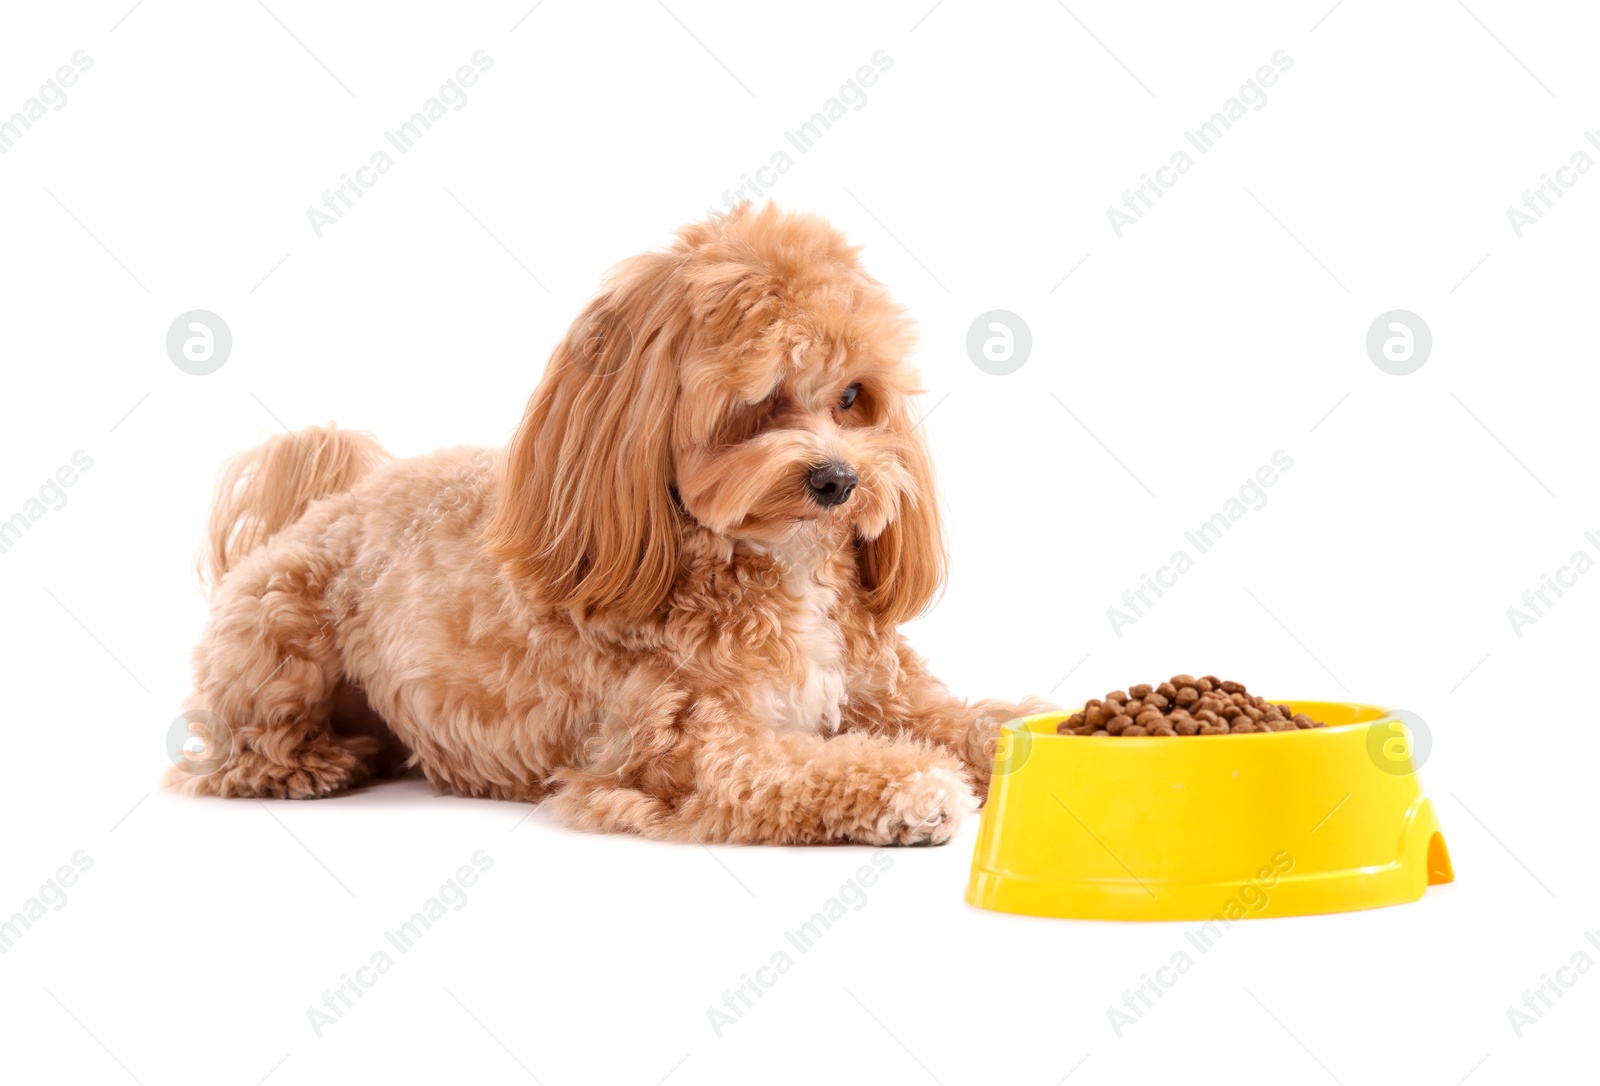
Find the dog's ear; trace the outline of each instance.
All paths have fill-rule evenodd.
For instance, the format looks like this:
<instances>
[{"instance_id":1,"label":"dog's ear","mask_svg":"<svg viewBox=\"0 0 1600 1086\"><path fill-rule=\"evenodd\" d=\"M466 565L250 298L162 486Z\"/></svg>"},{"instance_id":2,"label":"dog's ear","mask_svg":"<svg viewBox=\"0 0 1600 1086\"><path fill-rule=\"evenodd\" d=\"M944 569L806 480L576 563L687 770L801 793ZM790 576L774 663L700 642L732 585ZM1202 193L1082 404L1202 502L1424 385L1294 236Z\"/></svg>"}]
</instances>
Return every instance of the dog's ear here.
<instances>
[{"instance_id":1,"label":"dog's ear","mask_svg":"<svg viewBox=\"0 0 1600 1086\"><path fill-rule=\"evenodd\" d=\"M868 592L866 603L869 609L888 624L897 624L918 616L936 597L943 586L948 563L929 450L906 411L897 411L890 425L901 439L900 458L911 484L902 488L895 516L875 539L858 543L858 564L861 581Z\"/></svg>"},{"instance_id":2,"label":"dog's ear","mask_svg":"<svg viewBox=\"0 0 1600 1086\"><path fill-rule=\"evenodd\" d=\"M582 312L554 353L506 453L496 509L486 531L489 549L548 604L570 607L580 618L609 613L637 622L659 609L671 590L678 563L680 516L672 490L672 428L678 392L678 353L686 341L687 323L677 291L669 287L674 263L662 253L624 263L607 289Z\"/></svg>"}]
</instances>

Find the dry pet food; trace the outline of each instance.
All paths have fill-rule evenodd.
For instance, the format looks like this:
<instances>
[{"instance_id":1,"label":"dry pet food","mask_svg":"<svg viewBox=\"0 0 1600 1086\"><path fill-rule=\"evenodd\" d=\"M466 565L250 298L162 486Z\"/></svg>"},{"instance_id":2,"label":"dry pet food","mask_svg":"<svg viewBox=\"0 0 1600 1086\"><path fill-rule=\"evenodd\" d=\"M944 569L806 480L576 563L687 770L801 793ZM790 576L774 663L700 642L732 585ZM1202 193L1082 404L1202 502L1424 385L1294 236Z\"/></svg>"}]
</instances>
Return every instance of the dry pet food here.
<instances>
[{"instance_id":1,"label":"dry pet food","mask_svg":"<svg viewBox=\"0 0 1600 1086\"><path fill-rule=\"evenodd\" d=\"M1292 713L1288 707L1248 693L1243 683L1222 680L1209 675L1198 678L1184 673L1158 685L1141 684L1108 693L1104 699L1094 699L1058 725L1058 734L1086 736L1181 736L1239 734L1310 729L1326 726L1302 713Z\"/></svg>"}]
</instances>

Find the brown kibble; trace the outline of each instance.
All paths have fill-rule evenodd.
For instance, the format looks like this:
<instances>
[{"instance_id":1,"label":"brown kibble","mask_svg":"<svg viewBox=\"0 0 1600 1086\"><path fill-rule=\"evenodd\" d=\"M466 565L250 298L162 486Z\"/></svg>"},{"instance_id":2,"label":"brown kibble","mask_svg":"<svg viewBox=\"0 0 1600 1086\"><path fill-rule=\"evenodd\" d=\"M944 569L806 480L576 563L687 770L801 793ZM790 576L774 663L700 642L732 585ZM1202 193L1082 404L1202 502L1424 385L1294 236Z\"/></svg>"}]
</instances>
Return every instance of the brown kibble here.
<instances>
[{"instance_id":1,"label":"brown kibble","mask_svg":"<svg viewBox=\"0 0 1600 1086\"><path fill-rule=\"evenodd\" d=\"M1229 734L1249 734L1325 727L1304 713L1291 713L1289 707L1249 693L1244 684L1207 675L1198 679L1184 673L1160 684L1132 684L1125 690L1110 691L1105 699L1090 699L1081 710L1071 713L1058 724L1057 733L1079 736L1151 736L1166 737Z\"/></svg>"}]
</instances>

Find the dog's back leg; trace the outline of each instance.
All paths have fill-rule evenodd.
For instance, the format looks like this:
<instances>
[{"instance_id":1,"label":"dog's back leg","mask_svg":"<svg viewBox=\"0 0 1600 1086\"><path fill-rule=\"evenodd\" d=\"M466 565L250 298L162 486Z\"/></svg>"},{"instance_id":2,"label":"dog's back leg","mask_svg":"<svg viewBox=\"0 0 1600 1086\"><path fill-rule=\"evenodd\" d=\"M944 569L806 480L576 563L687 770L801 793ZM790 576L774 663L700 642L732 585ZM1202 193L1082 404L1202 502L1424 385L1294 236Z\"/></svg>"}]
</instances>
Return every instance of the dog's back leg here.
<instances>
[{"instance_id":1,"label":"dog's back leg","mask_svg":"<svg viewBox=\"0 0 1600 1086\"><path fill-rule=\"evenodd\" d=\"M337 735L331 725L343 677L329 586L343 566L324 541L336 512L326 504L379 468L388 457L370 436L329 426L279 436L230 460L219 477L202 571L216 586L210 622L196 653L196 689L186 706L191 731L203 739L203 758L178 757L166 780L170 787L193 794L311 798L330 794L366 779L369 759L384 744L370 735Z\"/></svg>"},{"instance_id":2,"label":"dog's back leg","mask_svg":"<svg viewBox=\"0 0 1600 1086\"><path fill-rule=\"evenodd\" d=\"M196 689L187 704L191 730L204 739L205 757L181 759L167 775L167 786L192 794L295 798L318 798L362 782L369 776L368 758L379 751L380 741L367 735L336 736L330 724L342 678L331 608L324 594L326 580L310 544L279 538L261 548L221 583L205 635L196 651Z\"/></svg>"}]
</instances>

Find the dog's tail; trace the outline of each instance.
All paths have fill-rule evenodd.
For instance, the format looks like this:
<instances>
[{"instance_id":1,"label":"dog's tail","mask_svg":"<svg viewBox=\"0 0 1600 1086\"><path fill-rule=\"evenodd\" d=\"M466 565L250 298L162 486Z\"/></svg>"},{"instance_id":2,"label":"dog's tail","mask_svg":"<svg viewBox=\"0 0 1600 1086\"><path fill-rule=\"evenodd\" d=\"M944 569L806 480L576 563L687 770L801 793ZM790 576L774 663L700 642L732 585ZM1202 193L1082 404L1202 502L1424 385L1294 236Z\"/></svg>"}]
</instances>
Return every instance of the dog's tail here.
<instances>
[{"instance_id":1,"label":"dog's tail","mask_svg":"<svg viewBox=\"0 0 1600 1086\"><path fill-rule=\"evenodd\" d=\"M223 466L217 482L206 541L199 558L201 583L210 589L256 547L301 516L314 500L351 489L357 482L391 458L372 435L362 431L342 430L330 425L277 436L263 444L235 455Z\"/></svg>"}]
</instances>

